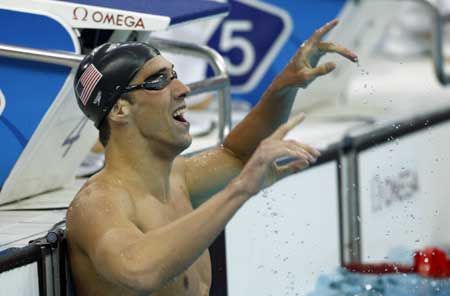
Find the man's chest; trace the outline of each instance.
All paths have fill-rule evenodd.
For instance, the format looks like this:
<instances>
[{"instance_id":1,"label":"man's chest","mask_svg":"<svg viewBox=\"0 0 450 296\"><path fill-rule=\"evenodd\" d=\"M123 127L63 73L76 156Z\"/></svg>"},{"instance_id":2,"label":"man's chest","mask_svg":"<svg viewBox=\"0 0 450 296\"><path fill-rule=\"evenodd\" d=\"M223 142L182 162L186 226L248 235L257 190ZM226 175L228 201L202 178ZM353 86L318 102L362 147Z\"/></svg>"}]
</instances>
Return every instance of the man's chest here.
<instances>
[{"instance_id":1,"label":"man's chest","mask_svg":"<svg viewBox=\"0 0 450 296\"><path fill-rule=\"evenodd\" d=\"M143 198L135 199L134 210L134 219L137 226L145 233L157 228L164 226L192 212L193 209L189 199L188 192L181 186L173 185L168 194L168 201L163 202L151 196L144 196Z\"/></svg>"},{"instance_id":2,"label":"man's chest","mask_svg":"<svg viewBox=\"0 0 450 296\"><path fill-rule=\"evenodd\" d=\"M190 214L193 210L187 191L181 186L175 186L171 189L169 202L164 203L152 198L144 198L137 201L135 205L135 222L142 232L146 233L158 228L163 227L186 215ZM207 249L191 266L188 270L176 278L167 288L185 292L185 294L181 293L178 295L207 295L211 282L211 266L209 253Z\"/></svg>"}]
</instances>

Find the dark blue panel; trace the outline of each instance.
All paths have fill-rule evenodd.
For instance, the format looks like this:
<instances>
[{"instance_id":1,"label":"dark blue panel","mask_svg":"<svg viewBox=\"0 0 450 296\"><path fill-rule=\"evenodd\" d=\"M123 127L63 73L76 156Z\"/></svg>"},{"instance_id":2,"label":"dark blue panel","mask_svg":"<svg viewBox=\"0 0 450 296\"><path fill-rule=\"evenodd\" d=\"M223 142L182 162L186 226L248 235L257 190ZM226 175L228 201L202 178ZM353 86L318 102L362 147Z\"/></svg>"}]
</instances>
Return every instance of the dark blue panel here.
<instances>
[{"instance_id":1,"label":"dark blue panel","mask_svg":"<svg viewBox=\"0 0 450 296\"><path fill-rule=\"evenodd\" d=\"M249 41L257 46L253 56L255 61L248 71L248 72L242 75L230 75L232 85L241 85L248 81L250 77L271 47L283 29L283 23L282 19L271 14L266 11L260 10L238 1L231 0L232 10L226 20L237 20L248 19L252 20L253 26L252 30L240 32L233 32L232 38L242 38ZM231 63L236 65L242 63L244 58L242 48L237 47L233 47L229 50L225 51L220 47L221 38L224 33L222 25L214 34L210 40L208 45L216 49L224 56L226 56Z\"/></svg>"},{"instance_id":2,"label":"dark blue panel","mask_svg":"<svg viewBox=\"0 0 450 296\"><path fill-rule=\"evenodd\" d=\"M71 70L66 67L15 59L0 58L0 89L5 96L6 106L0 117L0 151L2 158L0 169L0 187L2 186L14 165L52 103L57 96ZM0 43L42 49L61 50L74 52L74 44L69 34L58 22L45 16L0 9Z\"/></svg>"},{"instance_id":3,"label":"dark blue panel","mask_svg":"<svg viewBox=\"0 0 450 296\"><path fill-rule=\"evenodd\" d=\"M4 181L8 176L10 171L19 157L24 147L22 143L21 134L17 135L17 131L14 126L11 125L6 117L2 115L0 118L0 135L1 139L0 150L2 154L2 158L0 168L0 185L2 185Z\"/></svg>"},{"instance_id":4,"label":"dark blue panel","mask_svg":"<svg viewBox=\"0 0 450 296\"><path fill-rule=\"evenodd\" d=\"M71 38L63 27L54 20L44 16L39 16L27 13L17 12L9 10L0 9L0 39L2 43L39 49L48 49L63 50L72 52L75 50Z\"/></svg>"},{"instance_id":5,"label":"dark blue panel","mask_svg":"<svg viewBox=\"0 0 450 296\"><path fill-rule=\"evenodd\" d=\"M110 8L142 13L166 16L171 18L171 24L175 24L200 18L219 14L228 12L228 4L205 0L134 0L130 1L118 0L58 0L61 1Z\"/></svg>"}]
</instances>

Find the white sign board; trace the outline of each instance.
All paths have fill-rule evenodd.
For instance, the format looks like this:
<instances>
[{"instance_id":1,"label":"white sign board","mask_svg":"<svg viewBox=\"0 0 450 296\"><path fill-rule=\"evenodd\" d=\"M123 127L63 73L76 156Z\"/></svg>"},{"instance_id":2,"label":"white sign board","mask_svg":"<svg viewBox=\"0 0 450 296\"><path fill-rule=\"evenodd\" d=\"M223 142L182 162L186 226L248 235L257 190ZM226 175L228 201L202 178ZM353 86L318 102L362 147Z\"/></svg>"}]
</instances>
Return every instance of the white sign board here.
<instances>
[{"instance_id":1,"label":"white sign board","mask_svg":"<svg viewBox=\"0 0 450 296\"><path fill-rule=\"evenodd\" d=\"M337 179L337 166L334 161L299 173L283 180L254 197L239 211L226 228L226 247L228 291L228 296L269 295L293 295L302 295L313 290L319 274L333 272L339 265L339 249Z\"/></svg>"},{"instance_id":2,"label":"white sign board","mask_svg":"<svg viewBox=\"0 0 450 296\"><path fill-rule=\"evenodd\" d=\"M362 258L364 262L395 261L396 258L389 258L389 255L395 253L403 258L408 257L412 260L411 251L429 246L435 246L444 248L450 245L450 233L448 229L450 213L450 123L447 122L415 133L369 150L362 152L359 157L360 206L361 212L360 218L361 224Z\"/></svg>"}]
</instances>

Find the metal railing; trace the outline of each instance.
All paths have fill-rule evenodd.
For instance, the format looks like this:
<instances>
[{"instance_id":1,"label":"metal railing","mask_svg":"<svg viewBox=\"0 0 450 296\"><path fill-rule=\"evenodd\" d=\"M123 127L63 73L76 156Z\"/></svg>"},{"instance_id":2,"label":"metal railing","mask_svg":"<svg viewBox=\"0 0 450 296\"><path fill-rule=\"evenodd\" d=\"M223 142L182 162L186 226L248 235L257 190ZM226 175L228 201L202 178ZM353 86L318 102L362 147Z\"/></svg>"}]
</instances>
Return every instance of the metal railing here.
<instances>
[{"instance_id":1,"label":"metal railing","mask_svg":"<svg viewBox=\"0 0 450 296\"><path fill-rule=\"evenodd\" d=\"M215 76L211 78L189 84L188 86L191 90L190 95L213 91L218 91L219 95L219 110L218 114L219 130L219 142L222 142L225 136L231 129L231 109L230 84L223 58L214 50L206 46L181 42L159 39L151 39L147 42L162 50L175 53L197 57L204 59L212 66ZM4 44L0 44L0 56L11 58L27 60L65 66L73 68L77 66L85 56L77 54L15 46Z\"/></svg>"},{"instance_id":2,"label":"metal railing","mask_svg":"<svg viewBox=\"0 0 450 296\"><path fill-rule=\"evenodd\" d=\"M450 75L446 72L445 68L445 64L443 50L443 40L444 36L443 31L443 27L445 23L450 21L450 15L442 15L439 9L436 5L433 0L390 0L393 1L407 1L409 2L414 1L423 4L425 8L429 11L432 17L433 25L431 34L432 42L432 54L434 70L437 78L439 82L443 85L448 85L450 82ZM362 0L352 0L353 4L359 5L364 1ZM364 0L367 1L374 1L372 0Z\"/></svg>"},{"instance_id":3,"label":"metal railing","mask_svg":"<svg viewBox=\"0 0 450 296\"><path fill-rule=\"evenodd\" d=\"M432 54L435 73L437 77L439 82L443 85L448 85L450 82L450 75L446 73L445 68L445 64L443 50L443 28L444 24L448 21L448 17L442 15L437 5L429 0L414 0L424 5L432 15L433 24L432 35Z\"/></svg>"},{"instance_id":4,"label":"metal railing","mask_svg":"<svg viewBox=\"0 0 450 296\"><path fill-rule=\"evenodd\" d=\"M339 186L341 233L340 237L341 255L341 264L356 263L362 263L362 244L364 238L361 232L361 214L360 201L361 190L359 176L359 157L360 153L366 150L374 148L382 144L394 144L396 140L430 128L441 124L450 122L450 107L446 107L430 112L426 112L425 114L415 115L393 122L388 122L380 126L362 126L342 139L334 148L340 151L338 158L339 164Z\"/></svg>"},{"instance_id":5,"label":"metal railing","mask_svg":"<svg viewBox=\"0 0 450 296\"><path fill-rule=\"evenodd\" d=\"M21 59L39 62L41 62L59 65L71 67L77 67L79 63L80 63L84 56L71 53L66 53L55 51L43 50L25 47L22 47L4 44L0 44L0 56L11 58Z\"/></svg>"}]
</instances>

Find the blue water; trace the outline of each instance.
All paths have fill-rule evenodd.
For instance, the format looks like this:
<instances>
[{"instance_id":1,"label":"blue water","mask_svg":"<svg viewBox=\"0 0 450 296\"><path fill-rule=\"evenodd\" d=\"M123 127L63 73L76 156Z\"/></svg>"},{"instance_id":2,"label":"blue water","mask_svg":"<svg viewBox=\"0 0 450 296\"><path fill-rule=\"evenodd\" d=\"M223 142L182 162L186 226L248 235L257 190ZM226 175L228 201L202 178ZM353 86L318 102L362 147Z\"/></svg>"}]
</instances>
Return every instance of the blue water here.
<instances>
[{"instance_id":1,"label":"blue water","mask_svg":"<svg viewBox=\"0 0 450 296\"><path fill-rule=\"evenodd\" d=\"M340 268L333 275L321 275L313 292L306 296L430 296L437 295L441 296L446 295L450 296L450 279L439 279L427 278L412 274L403 274L373 275L352 273Z\"/></svg>"}]
</instances>

